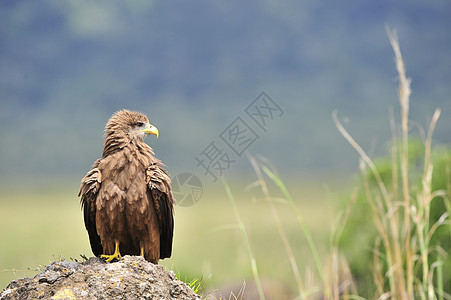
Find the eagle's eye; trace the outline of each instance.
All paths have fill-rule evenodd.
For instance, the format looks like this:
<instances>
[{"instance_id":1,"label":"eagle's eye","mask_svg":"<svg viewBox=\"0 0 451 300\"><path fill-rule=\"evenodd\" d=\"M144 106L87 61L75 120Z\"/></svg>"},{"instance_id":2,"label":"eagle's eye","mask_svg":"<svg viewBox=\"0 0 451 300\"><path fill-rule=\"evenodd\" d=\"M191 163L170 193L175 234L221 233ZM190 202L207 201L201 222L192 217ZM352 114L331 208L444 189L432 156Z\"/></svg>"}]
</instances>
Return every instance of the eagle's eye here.
<instances>
[{"instance_id":1,"label":"eagle's eye","mask_svg":"<svg viewBox=\"0 0 451 300\"><path fill-rule=\"evenodd\" d=\"M140 127L144 126L144 123L142 122L136 122L136 126Z\"/></svg>"}]
</instances>

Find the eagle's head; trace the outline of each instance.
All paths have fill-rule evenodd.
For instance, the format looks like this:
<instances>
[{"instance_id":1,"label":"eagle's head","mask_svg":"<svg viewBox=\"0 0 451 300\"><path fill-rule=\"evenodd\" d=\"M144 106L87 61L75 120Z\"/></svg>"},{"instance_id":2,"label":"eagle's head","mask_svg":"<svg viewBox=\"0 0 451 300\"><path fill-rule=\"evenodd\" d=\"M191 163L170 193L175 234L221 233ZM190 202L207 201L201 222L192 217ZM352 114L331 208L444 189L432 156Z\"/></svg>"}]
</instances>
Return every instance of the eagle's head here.
<instances>
[{"instance_id":1,"label":"eagle's head","mask_svg":"<svg viewBox=\"0 0 451 300\"><path fill-rule=\"evenodd\" d=\"M141 113L127 110L124 109L117 112L110 118L106 125L105 130L105 135L108 140L108 137L121 138L127 140L129 142L140 139L142 142L147 134L152 134L157 136L157 139L159 133L157 128L149 123L148 117Z\"/></svg>"}]
</instances>

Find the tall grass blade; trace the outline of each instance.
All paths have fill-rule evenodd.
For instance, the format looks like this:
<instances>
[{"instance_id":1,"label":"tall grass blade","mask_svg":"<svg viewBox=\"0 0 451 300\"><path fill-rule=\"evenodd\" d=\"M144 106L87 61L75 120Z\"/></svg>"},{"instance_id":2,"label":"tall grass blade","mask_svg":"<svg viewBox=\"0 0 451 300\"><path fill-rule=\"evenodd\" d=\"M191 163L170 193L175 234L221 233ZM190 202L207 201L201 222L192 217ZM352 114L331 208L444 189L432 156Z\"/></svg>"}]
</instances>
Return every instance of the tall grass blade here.
<instances>
[{"instance_id":1,"label":"tall grass blade","mask_svg":"<svg viewBox=\"0 0 451 300\"><path fill-rule=\"evenodd\" d=\"M246 154L258 178L258 184L261 188L263 192L270 207L273 218L274 219L280 236L283 243L295 278L298 289L299 296L304 293L304 288L295 257L291 247L288 239L286 235L276 209L273 202L274 202L270 194L266 183L262 175L261 170L258 163L254 157L248 153Z\"/></svg>"},{"instance_id":2,"label":"tall grass blade","mask_svg":"<svg viewBox=\"0 0 451 300\"><path fill-rule=\"evenodd\" d=\"M259 275L255 257L253 255L248 237L246 232L245 227L240 215L234 198L230 188L224 176L220 176L225 189L226 193L231 204L240 230L242 234L251 264L251 268L260 299L260 300L264 300L265 298L261 282Z\"/></svg>"},{"instance_id":3,"label":"tall grass blade","mask_svg":"<svg viewBox=\"0 0 451 300\"><path fill-rule=\"evenodd\" d=\"M285 185L280 177L277 173L272 171L266 166L262 164L261 168L270 179L275 183L282 193L287 200L290 206L293 210L300 225L308 244L311 251L314 257L318 273L323 281L324 279L324 271L318 251L313 241L311 234L306 225L302 216L293 199L287 189Z\"/></svg>"}]
</instances>

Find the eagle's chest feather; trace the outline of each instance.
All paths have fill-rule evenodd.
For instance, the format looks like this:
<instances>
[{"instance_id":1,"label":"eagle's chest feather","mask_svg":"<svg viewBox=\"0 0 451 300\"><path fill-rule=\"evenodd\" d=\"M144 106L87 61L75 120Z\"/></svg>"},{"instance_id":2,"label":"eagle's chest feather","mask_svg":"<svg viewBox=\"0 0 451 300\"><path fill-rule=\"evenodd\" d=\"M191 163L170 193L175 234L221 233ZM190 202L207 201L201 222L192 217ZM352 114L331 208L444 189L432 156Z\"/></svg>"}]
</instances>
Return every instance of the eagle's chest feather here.
<instances>
[{"instance_id":1,"label":"eagle's chest feather","mask_svg":"<svg viewBox=\"0 0 451 300\"><path fill-rule=\"evenodd\" d=\"M102 183L96 203L97 209L106 209L109 211L118 211L122 212L132 205L137 205L134 210L138 208L138 211L142 212L148 204L147 195L146 169L151 163L151 157L150 153L143 152L133 148L125 147L124 149L108 156L102 160L99 166L102 174Z\"/></svg>"}]
</instances>

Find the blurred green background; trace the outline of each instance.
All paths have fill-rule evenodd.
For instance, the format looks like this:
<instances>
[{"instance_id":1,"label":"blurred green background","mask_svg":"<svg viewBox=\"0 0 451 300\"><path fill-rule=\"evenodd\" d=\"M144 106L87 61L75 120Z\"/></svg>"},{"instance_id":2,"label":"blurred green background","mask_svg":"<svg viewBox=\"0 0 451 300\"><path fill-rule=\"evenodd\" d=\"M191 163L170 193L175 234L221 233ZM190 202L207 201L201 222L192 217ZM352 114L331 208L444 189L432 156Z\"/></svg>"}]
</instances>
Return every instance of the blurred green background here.
<instances>
[{"instance_id":1,"label":"blurred green background","mask_svg":"<svg viewBox=\"0 0 451 300\"><path fill-rule=\"evenodd\" d=\"M36 268L42 268L55 259L75 259L83 261L80 255L92 256L79 205L74 193L78 187L69 183L64 188L60 186L46 187L30 187L23 189L6 189L1 192L2 199L8 199L0 204L2 215L0 222L1 229L1 260L0 281L3 289L8 282L19 277L33 276L37 273ZM242 236L236 225L236 218L222 186L205 188L202 200L192 207L176 207L173 254L171 258L159 262L165 266L175 271L182 280L202 279L209 288L231 283L241 283L245 280L252 278L249 261ZM246 192L243 183L231 183L241 216L245 222L248 235L263 278L280 281L290 285L295 284L288 260L285 259L285 251L275 226L268 204L264 202L260 193L255 190ZM310 228L315 234L320 253L325 254L328 235L333 219L329 187L318 185L306 178L303 182L302 189L293 189L294 195L304 203L301 207ZM293 212L287 206L278 204L279 213L301 267L312 266L311 255Z\"/></svg>"},{"instance_id":2,"label":"blurred green background","mask_svg":"<svg viewBox=\"0 0 451 300\"><path fill-rule=\"evenodd\" d=\"M79 254L91 255L77 195L80 180L101 154L103 128L111 113L123 108L143 111L160 131L160 138L147 140L173 176L185 171L196 174L204 185L204 194L196 205L176 208L176 231L173 257L163 263L189 276L212 275L212 282L240 281L251 274L240 232L227 227L236 221L222 187L197 166L195 158L213 141L227 149L218 136L237 117L242 117L255 131L259 138L247 150L267 156L286 180L315 238L325 247L334 215L335 195L348 186L359 160L333 125L331 112L338 109L340 118L364 148L374 155L385 152L391 132L388 122L390 106L397 112L396 77L392 52L383 26L388 25L398 31L408 74L412 79L411 118L418 127L426 126L435 108L440 107L443 113L434 136L439 143L450 143L451 113L451 62L449 50L451 46L451 4L447 1L388 1L366 2L351 0L335 3L312 1L127 1L23 1L1 0L0 9L0 289L14 278L37 273L22 271L28 268L34 269L58 257L79 258ZM251 240L264 275L293 281L287 261L278 259L284 254L266 204L256 201L260 198L244 190L256 178L246 157L234 155L235 162L223 173L229 180L249 229ZM246 117L245 108L264 90L283 110L283 115L272 120L264 131ZM292 213L279 207L300 261L307 266L312 260Z\"/></svg>"}]
</instances>

